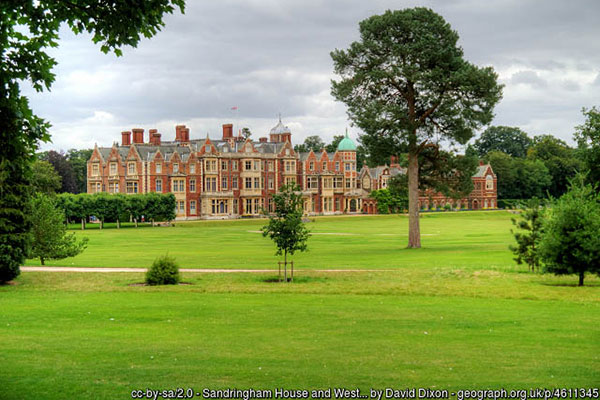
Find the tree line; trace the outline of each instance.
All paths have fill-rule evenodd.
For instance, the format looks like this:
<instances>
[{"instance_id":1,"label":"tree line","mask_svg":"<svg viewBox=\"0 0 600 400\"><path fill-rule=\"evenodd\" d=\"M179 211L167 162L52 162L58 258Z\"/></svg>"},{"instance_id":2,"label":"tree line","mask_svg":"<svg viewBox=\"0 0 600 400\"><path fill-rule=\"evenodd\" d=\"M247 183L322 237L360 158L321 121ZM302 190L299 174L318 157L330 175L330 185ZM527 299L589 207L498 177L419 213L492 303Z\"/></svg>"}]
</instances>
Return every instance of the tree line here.
<instances>
[{"instance_id":1,"label":"tree line","mask_svg":"<svg viewBox=\"0 0 600 400\"><path fill-rule=\"evenodd\" d=\"M165 194L153 193L129 195L100 193L92 194L76 194L64 193L56 196L56 206L63 211L67 223L81 221L81 228L85 230L86 222L92 216L98 219L100 229L104 228L104 222L116 222L118 229L123 221L133 221L137 228L140 221L150 221L153 226L155 221L170 221L176 218L175 208L176 204L175 196L171 193Z\"/></svg>"}]
</instances>

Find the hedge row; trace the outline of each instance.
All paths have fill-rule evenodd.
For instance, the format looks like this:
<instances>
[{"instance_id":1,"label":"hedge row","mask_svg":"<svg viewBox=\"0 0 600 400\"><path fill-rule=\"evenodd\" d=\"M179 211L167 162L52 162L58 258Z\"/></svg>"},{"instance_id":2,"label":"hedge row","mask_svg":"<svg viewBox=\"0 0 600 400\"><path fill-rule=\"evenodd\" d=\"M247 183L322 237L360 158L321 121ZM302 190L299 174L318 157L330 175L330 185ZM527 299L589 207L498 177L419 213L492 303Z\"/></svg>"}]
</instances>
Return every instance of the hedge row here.
<instances>
[{"instance_id":1,"label":"hedge row","mask_svg":"<svg viewBox=\"0 0 600 400\"><path fill-rule=\"evenodd\" d=\"M101 193L93 194L76 194L64 193L57 196L57 206L63 210L68 222L81 219L82 229L85 229L85 222L92 216L100 220L100 226L102 230L104 222L116 222L119 228L121 221L133 220L136 224L141 221L143 216L146 221L151 221L154 225L154 221L169 221L174 219L176 215L175 211L176 201L173 194L162 194L154 193L130 195Z\"/></svg>"}]
</instances>

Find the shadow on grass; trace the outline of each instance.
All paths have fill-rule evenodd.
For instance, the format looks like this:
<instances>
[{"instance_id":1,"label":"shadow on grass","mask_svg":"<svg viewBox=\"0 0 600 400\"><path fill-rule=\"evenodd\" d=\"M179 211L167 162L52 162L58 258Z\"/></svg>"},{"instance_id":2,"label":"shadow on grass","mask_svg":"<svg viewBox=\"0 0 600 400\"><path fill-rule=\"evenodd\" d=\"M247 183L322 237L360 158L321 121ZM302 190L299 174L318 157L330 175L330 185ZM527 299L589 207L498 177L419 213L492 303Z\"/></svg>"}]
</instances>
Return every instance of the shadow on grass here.
<instances>
[{"instance_id":1,"label":"shadow on grass","mask_svg":"<svg viewBox=\"0 0 600 400\"><path fill-rule=\"evenodd\" d=\"M293 282L288 275L288 283L304 283L321 282L325 282L330 278L322 277L310 277L306 276L294 277ZM284 279L283 277L279 278L276 276L274 277L260 278L260 281L266 283L285 283Z\"/></svg>"},{"instance_id":2,"label":"shadow on grass","mask_svg":"<svg viewBox=\"0 0 600 400\"><path fill-rule=\"evenodd\" d=\"M539 284L546 286L557 287L583 287L581 288L590 287L600 287L600 282L596 282L584 283L584 286L578 286L578 282L574 281L575 282L542 282Z\"/></svg>"},{"instance_id":3,"label":"shadow on grass","mask_svg":"<svg viewBox=\"0 0 600 400\"><path fill-rule=\"evenodd\" d=\"M150 285L144 282L134 282L136 283L131 283L126 286L135 287L156 287L181 286L194 285L193 283L189 282L180 282L177 284L172 284L154 285Z\"/></svg>"}]
</instances>

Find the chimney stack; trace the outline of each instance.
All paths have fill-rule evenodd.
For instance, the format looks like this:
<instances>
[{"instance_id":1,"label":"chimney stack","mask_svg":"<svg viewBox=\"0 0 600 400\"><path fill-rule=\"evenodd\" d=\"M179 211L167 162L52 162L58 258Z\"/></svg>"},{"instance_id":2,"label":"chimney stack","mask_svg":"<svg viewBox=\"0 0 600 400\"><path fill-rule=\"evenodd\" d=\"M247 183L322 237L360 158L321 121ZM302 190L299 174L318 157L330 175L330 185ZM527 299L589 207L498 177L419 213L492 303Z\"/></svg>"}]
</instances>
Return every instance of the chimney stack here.
<instances>
[{"instance_id":1,"label":"chimney stack","mask_svg":"<svg viewBox=\"0 0 600 400\"><path fill-rule=\"evenodd\" d=\"M223 140L234 137L233 136L233 124L224 124L222 125L223 131Z\"/></svg>"},{"instance_id":2,"label":"chimney stack","mask_svg":"<svg viewBox=\"0 0 600 400\"><path fill-rule=\"evenodd\" d=\"M149 142L154 145L156 146L160 146L161 144L161 135L162 134L158 133L157 129L150 129L149 132Z\"/></svg>"},{"instance_id":3,"label":"chimney stack","mask_svg":"<svg viewBox=\"0 0 600 400\"><path fill-rule=\"evenodd\" d=\"M131 145L131 132L129 131L123 131L122 134L122 146L127 146Z\"/></svg>"},{"instance_id":4,"label":"chimney stack","mask_svg":"<svg viewBox=\"0 0 600 400\"><path fill-rule=\"evenodd\" d=\"M134 128L133 130L132 128L133 136L133 143L136 144L143 144L144 142L144 129L138 128Z\"/></svg>"},{"instance_id":5,"label":"chimney stack","mask_svg":"<svg viewBox=\"0 0 600 400\"><path fill-rule=\"evenodd\" d=\"M182 143L186 143L190 141L189 136L189 129L188 127L187 129L185 125L178 125L174 128L176 128L176 136L175 141Z\"/></svg>"},{"instance_id":6,"label":"chimney stack","mask_svg":"<svg viewBox=\"0 0 600 400\"><path fill-rule=\"evenodd\" d=\"M394 155L390 156L390 167L393 168L399 168L398 159L398 157Z\"/></svg>"},{"instance_id":7,"label":"chimney stack","mask_svg":"<svg viewBox=\"0 0 600 400\"><path fill-rule=\"evenodd\" d=\"M479 166L481 166L485 165L483 160L479 160Z\"/></svg>"},{"instance_id":8,"label":"chimney stack","mask_svg":"<svg viewBox=\"0 0 600 400\"><path fill-rule=\"evenodd\" d=\"M266 137L260 137L259 140L260 143L266 143L268 142L268 138Z\"/></svg>"}]
</instances>

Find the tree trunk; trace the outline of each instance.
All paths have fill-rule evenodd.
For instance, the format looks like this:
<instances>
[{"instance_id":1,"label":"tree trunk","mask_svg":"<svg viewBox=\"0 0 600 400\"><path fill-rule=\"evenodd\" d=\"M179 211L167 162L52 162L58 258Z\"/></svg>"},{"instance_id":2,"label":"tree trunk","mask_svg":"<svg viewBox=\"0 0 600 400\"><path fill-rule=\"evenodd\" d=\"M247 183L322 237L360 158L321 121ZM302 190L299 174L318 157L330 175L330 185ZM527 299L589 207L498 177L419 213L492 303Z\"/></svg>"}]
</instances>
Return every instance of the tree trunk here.
<instances>
[{"instance_id":1,"label":"tree trunk","mask_svg":"<svg viewBox=\"0 0 600 400\"><path fill-rule=\"evenodd\" d=\"M138 220L139 219L135 218L134 217L135 227L138 228Z\"/></svg>"},{"instance_id":2,"label":"tree trunk","mask_svg":"<svg viewBox=\"0 0 600 400\"><path fill-rule=\"evenodd\" d=\"M155 226L155 222L153 218L151 220L151 226L154 227Z\"/></svg>"},{"instance_id":3,"label":"tree trunk","mask_svg":"<svg viewBox=\"0 0 600 400\"><path fill-rule=\"evenodd\" d=\"M288 283L287 278L287 251L284 251L284 282Z\"/></svg>"},{"instance_id":4,"label":"tree trunk","mask_svg":"<svg viewBox=\"0 0 600 400\"><path fill-rule=\"evenodd\" d=\"M41 265L45 265L45 261L43 257L40 257Z\"/></svg>"},{"instance_id":5,"label":"tree trunk","mask_svg":"<svg viewBox=\"0 0 600 400\"><path fill-rule=\"evenodd\" d=\"M120 221L118 218L116 222L117 222L117 229L120 229Z\"/></svg>"},{"instance_id":6,"label":"tree trunk","mask_svg":"<svg viewBox=\"0 0 600 400\"><path fill-rule=\"evenodd\" d=\"M103 224L104 220L102 219L100 219L99 229L103 229Z\"/></svg>"},{"instance_id":7,"label":"tree trunk","mask_svg":"<svg viewBox=\"0 0 600 400\"><path fill-rule=\"evenodd\" d=\"M84 230L85 230L85 218L81 218L81 229Z\"/></svg>"},{"instance_id":8,"label":"tree trunk","mask_svg":"<svg viewBox=\"0 0 600 400\"><path fill-rule=\"evenodd\" d=\"M409 153L408 176L409 218L409 233L408 248L421 248L420 236L419 215L419 208L418 199L419 195L418 172L418 154L414 153Z\"/></svg>"},{"instance_id":9,"label":"tree trunk","mask_svg":"<svg viewBox=\"0 0 600 400\"><path fill-rule=\"evenodd\" d=\"M579 282L578 286L584 286L584 271L581 271L579 274Z\"/></svg>"}]
</instances>

